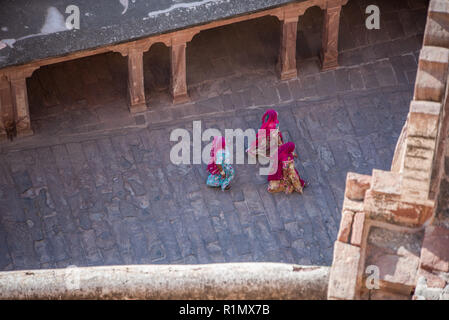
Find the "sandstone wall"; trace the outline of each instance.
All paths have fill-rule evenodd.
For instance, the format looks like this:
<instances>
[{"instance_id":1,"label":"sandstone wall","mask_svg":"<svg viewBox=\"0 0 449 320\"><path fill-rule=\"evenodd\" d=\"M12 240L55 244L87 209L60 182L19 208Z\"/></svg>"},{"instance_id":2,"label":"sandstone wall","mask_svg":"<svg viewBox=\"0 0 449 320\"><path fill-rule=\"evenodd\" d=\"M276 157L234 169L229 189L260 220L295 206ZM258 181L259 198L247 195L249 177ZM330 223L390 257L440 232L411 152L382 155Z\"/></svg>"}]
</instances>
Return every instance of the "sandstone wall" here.
<instances>
[{"instance_id":1,"label":"sandstone wall","mask_svg":"<svg viewBox=\"0 0 449 320\"><path fill-rule=\"evenodd\" d=\"M449 209L448 151L447 140L449 124L448 108L449 24L449 2L445 0L431 0L428 15L422 49L420 55L414 93L406 123L399 138L392 164L391 171L373 170L371 176L348 173L340 229L334 249L334 258L331 270L328 294L328 299L449 299L449 225L448 221ZM373 286L373 276L379 279L378 286Z\"/></svg>"}]
</instances>

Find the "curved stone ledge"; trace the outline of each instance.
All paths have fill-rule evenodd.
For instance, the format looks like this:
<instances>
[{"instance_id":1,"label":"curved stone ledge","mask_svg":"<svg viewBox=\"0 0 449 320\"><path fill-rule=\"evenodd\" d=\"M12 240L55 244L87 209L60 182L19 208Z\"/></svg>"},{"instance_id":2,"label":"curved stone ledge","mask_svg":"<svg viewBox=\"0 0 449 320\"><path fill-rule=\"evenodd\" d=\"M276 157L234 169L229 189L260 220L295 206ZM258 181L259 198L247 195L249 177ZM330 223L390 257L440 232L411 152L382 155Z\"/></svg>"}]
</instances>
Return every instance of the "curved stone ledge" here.
<instances>
[{"instance_id":1,"label":"curved stone ledge","mask_svg":"<svg viewBox=\"0 0 449 320\"><path fill-rule=\"evenodd\" d=\"M326 299L329 274L329 267L313 266L305 266L277 263L229 263L225 264L189 265L136 265L75 268L0 272L0 299L168 299L293 299Z\"/></svg>"}]
</instances>

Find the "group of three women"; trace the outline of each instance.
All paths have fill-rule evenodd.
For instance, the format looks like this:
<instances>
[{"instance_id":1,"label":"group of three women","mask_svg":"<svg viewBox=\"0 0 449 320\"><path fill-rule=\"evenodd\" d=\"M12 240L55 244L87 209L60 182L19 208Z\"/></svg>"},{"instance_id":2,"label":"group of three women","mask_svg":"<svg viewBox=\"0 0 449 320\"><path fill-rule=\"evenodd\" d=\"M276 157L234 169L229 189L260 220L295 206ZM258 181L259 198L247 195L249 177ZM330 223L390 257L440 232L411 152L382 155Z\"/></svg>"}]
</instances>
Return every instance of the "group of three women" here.
<instances>
[{"instance_id":1,"label":"group of three women","mask_svg":"<svg viewBox=\"0 0 449 320\"><path fill-rule=\"evenodd\" d=\"M256 141L247 150L250 155L256 157L264 157L268 159L274 159L277 165L268 176L268 192L272 193L283 192L289 194L295 191L301 194L306 184L300 177L299 172L295 169L294 158L298 156L295 152L295 144L291 142L284 143L282 135L279 129L278 113L274 110L270 109L265 112L262 118L262 125L256 137ZM210 154L210 160L207 167L209 174L206 182L208 186L215 187L221 187L222 191L230 189L230 183L234 177L235 173L230 161L230 154L226 147L225 137L218 136L214 138ZM272 139L277 139L277 143L273 143ZM274 145L276 150L270 150ZM258 137L261 132L262 136Z\"/></svg>"}]
</instances>

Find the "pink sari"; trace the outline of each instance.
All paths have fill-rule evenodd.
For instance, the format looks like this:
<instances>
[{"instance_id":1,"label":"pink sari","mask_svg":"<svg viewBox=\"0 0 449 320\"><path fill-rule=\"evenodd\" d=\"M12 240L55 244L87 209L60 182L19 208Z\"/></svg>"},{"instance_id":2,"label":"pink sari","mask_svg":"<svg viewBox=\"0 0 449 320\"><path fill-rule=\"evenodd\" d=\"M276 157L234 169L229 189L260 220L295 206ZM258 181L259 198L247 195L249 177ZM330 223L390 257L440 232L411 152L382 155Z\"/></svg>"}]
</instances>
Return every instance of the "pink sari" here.
<instances>
[{"instance_id":1,"label":"pink sari","mask_svg":"<svg viewBox=\"0 0 449 320\"><path fill-rule=\"evenodd\" d=\"M276 173L273 174L268 176L268 181L275 181L282 180L284 179L283 170L283 164L294 159L293 153L295 148L295 144L292 142L288 142L279 147L278 152L278 164ZM301 179L299 174L296 168L295 167L295 171L298 176L299 179L302 187L304 187L305 183L305 181Z\"/></svg>"}]
</instances>

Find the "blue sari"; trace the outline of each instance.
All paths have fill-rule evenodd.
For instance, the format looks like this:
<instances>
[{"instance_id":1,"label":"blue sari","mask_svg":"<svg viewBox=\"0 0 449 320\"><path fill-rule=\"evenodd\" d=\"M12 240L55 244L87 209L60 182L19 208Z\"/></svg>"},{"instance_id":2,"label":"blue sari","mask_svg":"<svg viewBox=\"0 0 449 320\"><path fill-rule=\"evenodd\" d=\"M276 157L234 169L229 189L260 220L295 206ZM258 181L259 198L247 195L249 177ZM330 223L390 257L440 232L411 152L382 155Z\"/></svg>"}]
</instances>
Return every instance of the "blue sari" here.
<instances>
[{"instance_id":1,"label":"blue sari","mask_svg":"<svg viewBox=\"0 0 449 320\"><path fill-rule=\"evenodd\" d=\"M224 179L219 172L215 174L210 173L207 179L206 184L211 187L220 187L223 191L229 185L233 178L235 173L234 169L230 163L230 156L228 151L223 149L218 151L216 158L216 164L222 166L224 172L225 172L226 176Z\"/></svg>"}]
</instances>

